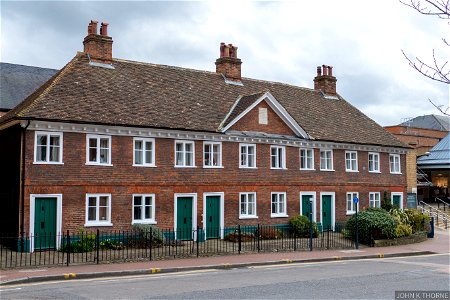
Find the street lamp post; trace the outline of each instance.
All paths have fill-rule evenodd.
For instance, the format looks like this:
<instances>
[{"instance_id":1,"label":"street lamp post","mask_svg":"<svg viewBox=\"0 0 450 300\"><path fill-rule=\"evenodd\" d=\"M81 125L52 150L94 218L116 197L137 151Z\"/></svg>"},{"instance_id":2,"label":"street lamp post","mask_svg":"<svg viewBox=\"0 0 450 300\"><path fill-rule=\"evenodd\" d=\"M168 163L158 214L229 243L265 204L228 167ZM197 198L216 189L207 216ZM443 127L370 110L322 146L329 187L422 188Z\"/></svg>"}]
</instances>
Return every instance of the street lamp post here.
<instances>
[{"instance_id":1,"label":"street lamp post","mask_svg":"<svg viewBox=\"0 0 450 300\"><path fill-rule=\"evenodd\" d=\"M356 222L356 249L359 249L359 237L358 220L358 204L359 200L358 197L354 197L353 200L353 201L355 205L356 210L355 214Z\"/></svg>"}]
</instances>

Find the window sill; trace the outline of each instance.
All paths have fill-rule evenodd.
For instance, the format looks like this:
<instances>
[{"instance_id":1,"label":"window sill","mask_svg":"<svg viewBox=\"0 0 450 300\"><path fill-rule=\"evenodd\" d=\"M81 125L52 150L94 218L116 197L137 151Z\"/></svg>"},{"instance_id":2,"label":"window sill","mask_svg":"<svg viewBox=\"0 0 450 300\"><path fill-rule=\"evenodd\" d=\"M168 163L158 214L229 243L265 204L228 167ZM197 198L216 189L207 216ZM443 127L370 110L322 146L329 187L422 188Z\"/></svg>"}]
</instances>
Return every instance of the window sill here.
<instances>
[{"instance_id":1,"label":"window sill","mask_svg":"<svg viewBox=\"0 0 450 300\"><path fill-rule=\"evenodd\" d=\"M347 217L349 215L354 215L355 213L355 211L347 211L346 213Z\"/></svg>"},{"instance_id":2,"label":"window sill","mask_svg":"<svg viewBox=\"0 0 450 300\"><path fill-rule=\"evenodd\" d=\"M38 162L34 161L33 164L40 165L64 165L64 163L62 162Z\"/></svg>"},{"instance_id":3,"label":"window sill","mask_svg":"<svg viewBox=\"0 0 450 300\"><path fill-rule=\"evenodd\" d=\"M271 214L271 218L285 218L289 217L288 215L284 214Z\"/></svg>"},{"instance_id":4,"label":"window sill","mask_svg":"<svg viewBox=\"0 0 450 300\"><path fill-rule=\"evenodd\" d=\"M239 166L240 169L257 169L257 167L253 167Z\"/></svg>"},{"instance_id":5,"label":"window sill","mask_svg":"<svg viewBox=\"0 0 450 300\"><path fill-rule=\"evenodd\" d=\"M110 222L88 222L90 223L86 223L85 222L84 227L100 227L105 226L106 228L106 226L110 227L114 225Z\"/></svg>"},{"instance_id":6,"label":"window sill","mask_svg":"<svg viewBox=\"0 0 450 300\"><path fill-rule=\"evenodd\" d=\"M221 169L225 167L221 166L205 166L204 164L203 168L208 169Z\"/></svg>"},{"instance_id":7,"label":"window sill","mask_svg":"<svg viewBox=\"0 0 450 300\"><path fill-rule=\"evenodd\" d=\"M346 172L353 173L357 173L360 171L356 170L346 170Z\"/></svg>"},{"instance_id":8,"label":"window sill","mask_svg":"<svg viewBox=\"0 0 450 300\"><path fill-rule=\"evenodd\" d=\"M402 175L402 173L400 172L390 172L390 174L397 175Z\"/></svg>"},{"instance_id":9,"label":"window sill","mask_svg":"<svg viewBox=\"0 0 450 300\"><path fill-rule=\"evenodd\" d=\"M336 170L332 169L320 169L320 171L329 172L333 172Z\"/></svg>"},{"instance_id":10,"label":"window sill","mask_svg":"<svg viewBox=\"0 0 450 300\"><path fill-rule=\"evenodd\" d=\"M134 164L131 166L136 167L147 167L156 168L156 165L152 165L138 164Z\"/></svg>"},{"instance_id":11,"label":"window sill","mask_svg":"<svg viewBox=\"0 0 450 300\"><path fill-rule=\"evenodd\" d=\"M370 173L381 174L381 171L367 171Z\"/></svg>"},{"instance_id":12,"label":"window sill","mask_svg":"<svg viewBox=\"0 0 450 300\"><path fill-rule=\"evenodd\" d=\"M315 171L315 169L314 169L300 168L301 171Z\"/></svg>"},{"instance_id":13,"label":"window sill","mask_svg":"<svg viewBox=\"0 0 450 300\"><path fill-rule=\"evenodd\" d=\"M239 219L258 219L258 216L239 216Z\"/></svg>"},{"instance_id":14,"label":"window sill","mask_svg":"<svg viewBox=\"0 0 450 300\"><path fill-rule=\"evenodd\" d=\"M179 166L175 165L174 168L198 168L195 166Z\"/></svg>"},{"instance_id":15,"label":"window sill","mask_svg":"<svg viewBox=\"0 0 450 300\"><path fill-rule=\"evenodd\" d=\"M133 225L136 224L145 224L156 225L157 223L156 221L152 220L142 220L144 221L137 220L133 220L131 224Z\"/></svg>"},{"instance_id":16,"label":"window sill","mask_svg":"<svg viewBox=\"0 0 450 300\"><path fill-rule=\"evenodd\" d=\"M92 166L113 166L112 164L100 163L95 163L89 162L91 163L85 163L85 165Z\"/></svg>"},{"instance_id":17,"label":"window sill","mask_svg":"<svg viewBox=\"0 0 450 300\"><path fill-rule=\"evenodd\" d=\"M282 168L272 168L272 167L269 169L274 170L287 170L287 168L286 167Z\"/></svg>"}]
</instances>

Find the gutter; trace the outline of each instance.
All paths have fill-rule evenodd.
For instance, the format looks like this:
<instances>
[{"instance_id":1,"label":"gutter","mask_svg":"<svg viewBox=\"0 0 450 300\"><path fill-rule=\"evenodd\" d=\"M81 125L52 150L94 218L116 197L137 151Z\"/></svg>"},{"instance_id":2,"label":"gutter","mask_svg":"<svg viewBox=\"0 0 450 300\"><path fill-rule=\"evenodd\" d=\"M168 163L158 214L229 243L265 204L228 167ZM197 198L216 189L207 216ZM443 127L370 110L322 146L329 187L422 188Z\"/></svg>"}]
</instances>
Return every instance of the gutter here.
<instances>
[{"instance_id":1,"label":"gutter","mask_svg":"<svg viewBox=\"0 0 450 300\"><path fill-rule=\"evenodd\" d=\"M21 143L20 162L21 166L20 167L20 204L21 208L20 221L20 236L23 237L25 232L24 231L24 220L25 216L24 212L25 190L25 163L26 141L26 131L28 127L30 124L30 120L28 120L24 128L22 125L21 136Z\"/></svg>"}]
</instances>

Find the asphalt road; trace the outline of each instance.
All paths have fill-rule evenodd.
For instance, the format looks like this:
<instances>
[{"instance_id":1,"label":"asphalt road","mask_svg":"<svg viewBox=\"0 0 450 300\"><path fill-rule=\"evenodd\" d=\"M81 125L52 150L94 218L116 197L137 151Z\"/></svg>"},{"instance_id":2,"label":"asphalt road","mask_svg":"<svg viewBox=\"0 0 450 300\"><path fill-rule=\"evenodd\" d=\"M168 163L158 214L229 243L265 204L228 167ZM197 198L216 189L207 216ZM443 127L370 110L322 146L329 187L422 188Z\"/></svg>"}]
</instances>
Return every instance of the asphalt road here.
<instances>
[{"instance_id":1,"label":"asphalt road","mask_svg":"<svg viewBox=\"0 0 450 300\"><path fill-rule=\"evenodd\" d=\"M394 291L407 291L432 290L448 291L450 286L450 254L435 255L395 258L292 264L263 266L224 270L211 269L198 271L134 276L37 283L2 287L0 291L0 299L7 299L394 299Z\"/></svg>"}]
</instances>

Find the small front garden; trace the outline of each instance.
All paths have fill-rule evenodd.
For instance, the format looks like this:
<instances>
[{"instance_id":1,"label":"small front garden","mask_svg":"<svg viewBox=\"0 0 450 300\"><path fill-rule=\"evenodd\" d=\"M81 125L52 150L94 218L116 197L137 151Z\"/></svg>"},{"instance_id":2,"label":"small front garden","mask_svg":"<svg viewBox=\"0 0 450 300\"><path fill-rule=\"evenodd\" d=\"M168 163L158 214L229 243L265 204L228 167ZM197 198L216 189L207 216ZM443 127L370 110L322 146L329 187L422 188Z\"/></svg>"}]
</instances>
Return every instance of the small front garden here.
<instances>
[{"instance_id":1,"label":"small front garden","mask_svg":"<svg viewBox=\"0 0 450 300\"><path fill-rule=\"evenodd\" d=\"M358 238L359 242L366 245L375 246L397 245L422 241L426 238L426 233L430 231L430 218L416 209L409 209L403 210L393 207L388 207L389 211L383 208L368 208L352 216L347 222L345 235L353 240L356 240L356 216L358 220Z\"/></svg>"}]
</instances>

